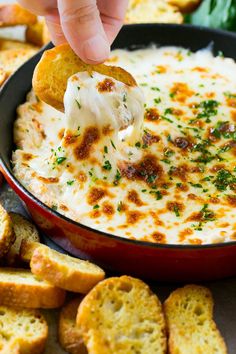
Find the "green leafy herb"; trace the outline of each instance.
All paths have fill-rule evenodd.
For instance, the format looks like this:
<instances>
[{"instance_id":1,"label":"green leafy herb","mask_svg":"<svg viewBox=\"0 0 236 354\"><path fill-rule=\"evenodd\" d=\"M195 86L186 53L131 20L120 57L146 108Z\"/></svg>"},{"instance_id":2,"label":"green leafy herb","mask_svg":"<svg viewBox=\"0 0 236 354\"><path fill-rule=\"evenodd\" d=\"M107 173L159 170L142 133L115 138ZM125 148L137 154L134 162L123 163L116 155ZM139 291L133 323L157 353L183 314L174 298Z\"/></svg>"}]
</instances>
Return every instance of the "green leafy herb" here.
<instances>
[{"instance_id":1,"label":"green leafy herb","mask_svg":"<svg viewBox=\"0 0 236 354\"><path fill-rule=\"evenodd\" d=\"M112 168L112 166L109 160L106 160L104 163L103 167L102 165L103 169L107 170L111 170Z\"/></svg>"},{"instance_id":2,"label":"green leafy herb","mask_svg":"<svg viewBox=\"0 0 236 354\"><path fill-rule=\"evenodd\" d=\"M99 209L100 206L97 204L98 205L94 205L93 208L94 209Z\"/></svg>"},{"instance_id":3,"label":"green leafy herb","mask_svg":"<svg viewBox=\"0 0 236 354\"><path fill-rule=\"evenodd\" d=\"M77 99L75 100L79 109L81 109L81 105L79 101Z\"/></svg>"},{"instance_id":4,"label":"green leafy herb","mask_svg":"<svg viewBox=\"0 0 236 354\"><path fill-rule=\"evenodd\" d=\"M116 185L118 185L119 182L122 177L120 171L117 169L115 177L113 184Z\"/></svg>"},{"instance_id":5,"label":"green leafy herb","mask_svg":"<svg viewBox=\"0 0 236 354\"><path fill-rule=\"evenodd\" d=\"M106 153L107 155L108 151L108 147L106 146L104 146L104 153Z\"/></svg>"},{"instance_id":6,"label":"green leafy herb","mask_svg":"<svg viewBox=\"0 0 236 354\"><path fill-rule=\"evenodd\" d=\"M73 185L75 181L73 180L69 180L71 181L67 181L67 185L70 186L72 186Z\"/></svg>"},{"instance_id":7,"label":"green leafy herb","mask_svg":"<svg viewBox=\"0 0 236 354\"><path fill-rule=\"evenodd\" d=\"M123 204L121 200L118 204L117 209L118 212L121 212L123 207Z\"/></svg>"},{"instance_id":8,"label":"green leafy herb","mask_svg":"<svg viewBox=\"0 0 236 354\"><path fill-rule=\"evenodd\" d=\"M58 165L62 164L66 159L66 157L57 157L56 162Z\"/></svg>"},{"instance_id":9,"label":"green leafy herb","mask_svg":"<svg viewBox=\"0 0 236 354\"><path fill-rule=\"evenodd\" d=\"M116 151L116 147L113 141L111 139L110 141L112 146Z\"/></svg>"},{"instance_id":10,"label":"green leafy herb","mask_svg":"<svg viewBox=\"0 0 236 354\"><path fill-rule=\"evenodd\" d=\"M234 184L236 183L236 176L235 176L229 171L225 169L222 169L217 172L217 175L213 183L219 191L226 191L228 187L230 187Z\"/></svg>"}]
</instances>

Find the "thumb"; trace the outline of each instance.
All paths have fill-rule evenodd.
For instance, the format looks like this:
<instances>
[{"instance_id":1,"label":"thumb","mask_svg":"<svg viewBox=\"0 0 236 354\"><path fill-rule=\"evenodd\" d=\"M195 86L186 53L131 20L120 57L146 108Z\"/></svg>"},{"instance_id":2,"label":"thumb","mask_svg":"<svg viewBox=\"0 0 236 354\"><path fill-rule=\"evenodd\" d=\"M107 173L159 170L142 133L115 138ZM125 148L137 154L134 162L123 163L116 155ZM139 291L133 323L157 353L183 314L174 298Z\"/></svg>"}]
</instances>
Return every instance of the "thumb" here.
<instances>
[{"instance_id":1,"label":"thumb","mask_svg":"<svg viewBox=\"0 0 236 354\"><path fill-rule=\"evenodd\" d=\"M58 0L58 7L62 29L67 40L72 48L79 57L86 62L91 64L103 62L108 58L110 50L110 46L102 24L99 11L96 4L96 0Z\"/></svg>"}]
</instances>

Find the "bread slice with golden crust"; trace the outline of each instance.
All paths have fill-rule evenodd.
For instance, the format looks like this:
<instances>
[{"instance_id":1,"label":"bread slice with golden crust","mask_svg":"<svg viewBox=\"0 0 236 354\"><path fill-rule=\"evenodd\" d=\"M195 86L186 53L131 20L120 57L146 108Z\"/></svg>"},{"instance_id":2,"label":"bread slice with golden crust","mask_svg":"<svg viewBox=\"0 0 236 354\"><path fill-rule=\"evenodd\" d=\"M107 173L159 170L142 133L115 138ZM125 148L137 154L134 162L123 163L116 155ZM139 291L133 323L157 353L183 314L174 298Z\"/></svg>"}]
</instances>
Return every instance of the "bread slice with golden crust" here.
<instances>
[{"instance_id":1,"label":"bread slice with golden crust","mask_svg":"<svg viewBox=\"0 0 236 354\"><path fill-rule=\"evenodd\" d=\"M188 13L194 11L201 2L201 0L167 0L168 3L172 5L177 7L183 13Z\"/></svg>"},{"instance_id":2,"label":"bread slice with golden crust","mask_svg":"<svg viewBox=\"0 0 236 354\"><path fill-rule=\"evenodd\" d=\"M0 51L14 49L12 50L20 49L18 50L27 49L31 49L38 50L40 49L32 44L28 43L27 43L20 41L10 39L0 38Z\"/></svg>"},{"instance_id":3,"label":"bread slice with golden crust","mask_svg":"<svg viewBox=\"0 0 236 354\"><path fill-rule=\"evenodd\" d=\"M35 23L37 20L37 16L33 14L27 10L23 8L19 5L19 4L16 3L12 4L4 4L0 5L0 27L4 27L22 25L29 25Z\"/></svg>"},{"instance_id":4,"label":"bread slice with golden crust","mask_svg":"<svg viewBox=\"0 0 236 354\"><path fill-rule=\"evenodd\" d=\"M93 288L89 294L84 298L79 307L77 318L77 325L82 329L84 342L88 350L89 354L114 354L133 354L137 353L142 354L161 354L166 353L167 347L166 343L165 322L161 304L156 295L152 293L149 287L143 281L127 276L109 278L101 282Z\"/></svg>"},{"instance_id":5,"label":"bread slice with golden crust","mask_svg":"<svg viewBox=\"0 0 236 354\"><path fill-rule=\"evenodd\" d=\"M0 305L9 306L23 307L28 308L55 308L59 307L64 303L65 297L65 291L54 286L48 282L44 280L38 278L32 274L29 270L9 268L0 268Z\"/></svg>"},{"instance_id":6,"label":"bread slice with golden crust","mask_svg":"<svg viewBox=\"0 0 236 354\"><path fill-rule=\"evenodd\" d=\"M15 241L12 245L6 257L6 263L10 266L14 265L18 265L20 262L20 249L22 241L23 240L34 242L40 242L39 234L34 224L33 224L20 214L14 213L10 212L12 213L9 213L13 226L14 232L16 237Z\"/></svg>"},{"instance_id":7,"label":"bread slice with golden crust","mask_svg":"<svg viewBox=\"0 0 236 354\"><path fill-rule=\"evenodd\" d=\"M46 23L44 19L40 20L39 20L34 24L28 26L25 33L26 39L26 41L40 47L50 42L50 36Z\"/></svg>"},{"instance_id":8,"label":"bread slice with golden crust","mask_svg":"<svg viewBox=\"0 0 236 354\"><path fill-rule=\"evenodd\" d=\"M7 354L41 354L44 350L48 334L48 327L46 322L43 316L38 310L17 308L12 307L0 306L0 352Z\"/></svg>"},{"instance_id":9,"label":"bread slice with golden crust","mask_svg":"<svg viewBox=\"0 0 236 354\"><path fill-rule=\"evenodd\" d=\"M0 67L3 67L5 72L8 76L12 74L15 71L25 62L33 56L37 52L37 48L32 46L32 48L12 49L4 50L0 51Z\"/></svg>"},{"instance_id":10,"label":"bread slice with golden crust","mask_svg":"<svg viewBox=\"0 0 236 354\"><path fill-rule=\"evenodd\" d=\"M15 240L15 236L11 219L9 215L5 209L0 205L0 258L4 256L9 250L11 246Z\"/></svg>"},{"instance_id":11,"label":"bread slice with golden crust","mask_svg":"<svg viewBox=\"0 0 236 354\"><path fill-rule=\"evenodd\" d=\"M28 240L23 239L20 246L20 258L21 260L29 263L32 257L33 253L36 248L40 246L40 243L31 241L26 241Z\"/></svg>"},{"instance_id":12,"label":"bread slice with golden crust","mask_svg":"<svg viewBox=\"0 0 236 354\"><path fill-rule=\"evenodd\" d=\"M58 336L60 344L65 351L71 354L87 354L87 350L83 342L82 332L79 326L76 326L76 318L79 306L81 302L83 297L81 296L80 298L76 298L72 300L63 307L60 313L58 329Z\"/></svg>"},{"instance_id":13,"label":"bread slice with golden crust","mask_svg":"<svg viewBox=\"0 0 236 354\"><path fill-rule=\"evenodd\" d=\"M169 336L169 353L174 354L178 353L185 354L227 354L227 349L225 343L213 319L213 308L214 302L210 290L204 287L195 285L187 285L185 287L175 290L164 303L164 308L167 324L167 328Z\"/></svg>"},{"instance_id":14,"label":"bread slice with golden crust","mask_svg":"<svg viewBox=\"0 0 236 354\"><path fill-rule=\"evenodd\" d=\"M32 273L39 277L48 281L56 286L67 290L86 294L94 286L100 281L104 279L105 275L104 271L99 267L92 263L62 254L44 245L40 245L34 249L30 263L30 266Z\"/></svg>"},{"instance_id":15,"label":"bread slice with golden crust","mask_svg":"<svg viewBox=\"0 0 236 354\"><path fill-rule=\"evenodd\" d=\"M43 101L57 109L63 111L64 107L63 101L68 79L73 75L79 72L87 71L91 73L95 71L106 76L109 76L130 86L135 86L136 82L132 75L120 67L108 66L103 64L95 65L90 65L83 62L73 51L68 44L63 44L52 49L45 51L41 59L35 69L33 77L33 86L35 94Z\"/></svg>"},{"instance_id":16,"label":"bread slice with golden crust","mask_svg":"<svg viewBox=\"0 0 236 354\"><path fill-rule=\"evenodd\" d=\"M2 86L9 76L9 74L7 74L7 73L1 66L0 68L0 87ZM0 187L1 185L2 178L0 175Z\"/></svg>"}]
</instances>

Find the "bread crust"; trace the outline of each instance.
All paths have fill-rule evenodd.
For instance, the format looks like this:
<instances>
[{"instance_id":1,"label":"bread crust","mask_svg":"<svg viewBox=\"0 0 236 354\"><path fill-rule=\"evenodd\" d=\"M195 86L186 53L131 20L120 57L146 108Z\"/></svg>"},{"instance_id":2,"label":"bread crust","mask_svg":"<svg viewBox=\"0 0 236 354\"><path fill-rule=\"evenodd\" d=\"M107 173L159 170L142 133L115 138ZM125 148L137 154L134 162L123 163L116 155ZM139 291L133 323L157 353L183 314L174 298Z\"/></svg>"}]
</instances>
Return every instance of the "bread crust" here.
<instances>
[{"instance_id":1,"label":"bread crust","mask_svg":"<svg viewBox=\"0 0 236 354\"><path fill-rule=\"evenodd\" d=\"M43 19L44 20L39 20L34 24L28 26L26 30L25 37L26 35L26 41L40 47L50 42L50 36L45 20Z\"/></svg>"},{"instance_id":2,"label":"bread crust","mask_svg":"<svg viewBox=\"0 0 236 354\"><path fill-rule=\"evenodd\" d=\"M95 285L100 281L104 279L105 275L104 271L100 268L92 263L62 254L44 245L35 248L30 262L30 266L32 273L41 278L44 279L58 287L71 291L86 294Z\"/></svg>"},{"instance_id":3,"label":"bread crust","mask_svg":"<svg viewBox=\"0 0 236 354\"><path fill-rule=\"evenodd\" d=\"M4 208L3 208L0 203L0 258L6 255L14 241L15 241L15 236L13 228L12 222L9 215Z\"/></svg>"},{"instance_id":4,"label":"bread crust","mask_svg":"<svg viewBox=\"0 0 236 354\"><path fill-rule=\"evenodd\" d=\"M17 308L12 307L0 306L1 319L0 338L0 345L1 353L10 354L24 354L28 353L33 354L39 354L43 352L45 347L46 342L48 335L48 327L46 322L44 318L41 313L37 310Z\"/></svg>"},{"instance_id":5,"label":"bread crust","mask_svg":"<svg viewBox=\"0 0 236 354\"><path fill-rule=\"evenodd\" d=\"M203 0L168 0L168 3L172 5L177 7L183 13L188 13L194 11L198 6L201 2Z\"/></svg>"},{"instance_id":6,"label":"bread crust","mask_svg":"<svg viewBox=\"0 0 236 354\"><path fill-rule=\"evenodd\" d=\"M20 258L21 260L26 262L30 262L31 259L34 251L36 248L40 246L40 243L36 242L28 241L24 239L23 239L21 243L20 249L19 254L20 252Z\"/></svg>"},{"instance_id":7,"label":"bread crust","mask_svg":"<svg viewBox=\"0 0 236 354\"><path fill-rule=\"evenodd\" d=\"M11 212L9 214L13 225L13 229L16 237L15 241L12 245L6 257L6 263L10 266L15 265L15 266L19 265L21 260L20 257L20 249L22 241L23 240L36 242L40 242L39 234L34 224L28 220L23 216L20 214Z\"/></svg>"},{"instance_id":8,"label":"bread crust","mask_svg":"<svg viewBox=\"0 0 236 354\"><path fill-rule=\"evenodd\" d=\"M162 310L162 306L156 295L152 293L149 287L143 281L127 276L123 276L119 278L109 278L101 282L93 288L89 294L84 298L79 307L77 318L77 324L82 329L84 342L88 350L89 354L122 354L124 353L129 354L137 353L144 354L153 354L166 353L166 336L164 316Z\"/></svg>"},{"instance_id":9,"label":"bread crust","mask_svg":"<svg viewBox=\"0 0 236 354\"><path fill-rule=\"evenodd\" d=\"M56 287L49 283L45 281L36 278L29 270L9 268L0 268L0 305L30 308L55 308L59 307L64 303L65 297L65 291Z\"/></svg>"},{"instance_id":10,"label":"bread crust","mask_svg":"<svg viewBox=\"0 0 236 354\"><path fill-rule=\"evenodd\" d=\"M215 354L213 353L227 354L227 350L226 345L213 319L213 310L214 302L210 290L204 287L195 285L188 285L172 292L164 304L164 310L167 324L169 353L174 354L178 353L185 354L191 353L204 354Z\"/></svg>"},{"instance_id":11,"label":"bread crust","mask_svg":"<svg viewBox=\"0 0 236 354\"><path fill-rule=\"evenodd\" d=\"M37 20L37 16L33 14L16 3L17 4L6 4L0 5L0 27L4 27L22 25L27 25L34 24Z\"/></svg>"},{"instance_id":12,"label":"bread crust","mask_svg":"<svg viewBox=\"0 0 236 354\"><path fill-rule=\"evenodd\" d=\"M80 327L76 326L76 318L79 306L81 302L83 297L80 297L72 300L63 307L60 313L58 328L58 336L60 344L64 350L71 354L87 354L86 348L83 342L82 333Z\"/></svg>"},{"instance_id":13,"label":"bread crust","mask_svg":"<svg viewBox=\"0 0 236 354\"><path fill-rule=\"evenodd\" d=\"M83 62L73 51L68 44L63 44L52 49L45 51L40 61L36 66L33 77L33 88L36 95L43 101L57 109L57 110L64 111L64 104L63 102L68 80L71 76L79 72L87 71L91 73L95 71L101 74L112 77L117 80L123 82L129 86L133 86L137 85L135 79L126 71L120 67L108 66L103 64L95 65L90 65Z\"/></svg>"}]
</instances>

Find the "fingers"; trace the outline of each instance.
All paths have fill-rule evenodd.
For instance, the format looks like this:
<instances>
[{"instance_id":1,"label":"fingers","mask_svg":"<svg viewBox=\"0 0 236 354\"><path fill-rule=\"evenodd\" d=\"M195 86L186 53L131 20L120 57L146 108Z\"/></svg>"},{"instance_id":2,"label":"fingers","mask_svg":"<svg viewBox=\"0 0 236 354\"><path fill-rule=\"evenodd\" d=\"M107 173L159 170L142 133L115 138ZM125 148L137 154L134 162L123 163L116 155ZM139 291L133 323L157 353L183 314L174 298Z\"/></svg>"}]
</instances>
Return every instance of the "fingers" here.
<instances>
[{"instance_id":1,"label":"fingers","mask_svg":"<svg viewBox=\"0 0 236 354\"><path fill-rule=\"evenodd\" d=\"M54 9L50 14L45 16L46 21L50 34L52 42L56 45L62 44L66 42L66 40L61 27L60 19L58 11L58 9Z\"/></svg>"},{"instance_id":2,"label":"fingers","mask_svg":"<svg viewBox=\"0 0 236 354\"><path fill-rule=\"evenodd\" d=\"M65 37L73 49L80 58L86 62L91 64L103 62L108 58L110 51L110 47L108 39L104 30L98 9L96 4L96 0L58 0L58 8L61 20L61 24Z\"/></svg>"},{"instance_id":3,"label":"fingers","mask_svg":"<svg viewBox=\"0 0 236 354\"><path fill-rule=\"evenodd\" d=\"M123 24L126 11L126 10L128 6L128 0L112 0L114 1L106 0L97 0L97 4L105 31L108 38L110 45L113 42L121 28Z\"/></svg>"}]
</instances>

